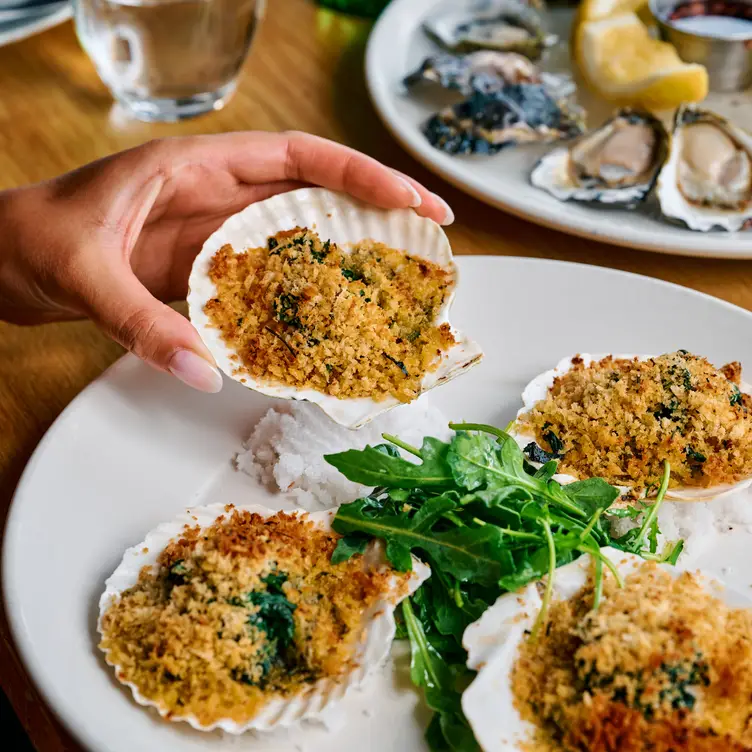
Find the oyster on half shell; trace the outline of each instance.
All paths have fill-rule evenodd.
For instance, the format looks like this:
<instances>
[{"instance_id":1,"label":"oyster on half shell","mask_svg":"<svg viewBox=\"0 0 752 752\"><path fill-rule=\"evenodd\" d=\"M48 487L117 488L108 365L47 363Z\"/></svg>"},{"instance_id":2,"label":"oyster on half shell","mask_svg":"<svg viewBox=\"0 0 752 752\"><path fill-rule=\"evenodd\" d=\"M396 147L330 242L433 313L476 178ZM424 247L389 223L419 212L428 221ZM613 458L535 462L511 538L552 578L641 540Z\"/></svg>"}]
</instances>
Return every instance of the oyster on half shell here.
<instances>
[{"instance_id":1,"label":"oyster on half shell","mask_svg":"<svg viewBox=\"0 0 752 752\"><path fill-rule=\"evenodd\" d=\"M424 26L425 32L445 48L457 52L482 49L517 52L534 59L540 57L544 49L557 43L558 39L555 35L548 34L543 30L540 15L530 6L517 0L488 0L483 3L442 12L426 20Z\"/></svg>"},{"instance_id":2,"label":"oyster on half shell","mask_svg":"<svg viewBox=\"0 0 752 752\"><path fill-rule=\"evenodd\" d=\"M562 74L554 74L540 71L530 59L517 53L488 50L481 50L464 55L456 55L444 53L427 57L418 68L408 75L403 81L405 87L412 91L425 87L438 87L468 96L475 91L484 93L499 90L508 84L529 83L542 83L555 98L563 98L574 93L576 88L570 76Z\"/></svg>"},{"instance_id":3,"label":"oyster on half shell","mask_svg":"<svg viewBox=\"0 0 752 752\"><path fill-rule=\"evenodd\" d=\"M669 218L683 221L691 230L708 231L719 228L731 232L745 229L752 218L752 135L715 113L687 104L676 113L669 156L659 175L656 190L662 213Z\"/></svg>"},{"instance_id":4,"label":"oyster on half shell","mask_svg":"<svg viewBox=\"0 0 752 752\"><path fill-rule=\"evenodd\" d=\"M549 142L578 135L583 132L582 115L564 100L558 100L549 93L543 84L513 84L492 92L476 92L467 100L436 113L422 126L423 133L432 145L441 150L453 154L494 154L502 149L516 144L536 142Z\"/></svg>"},{"instance_id":5,"label":"oyster on half shell","mask_svg":"<svg viewBox=\"0 0 752 752\"><path fill-rule=\"evenodd\" d=\"M571 143L556 148L540 159L531 173L531 183L563 201L570 200L633 207L642 202L651 190L668 152L668 135L662 123L650 113L623 108L601 126L586 133Z\"/></svg>"}]
</instances>

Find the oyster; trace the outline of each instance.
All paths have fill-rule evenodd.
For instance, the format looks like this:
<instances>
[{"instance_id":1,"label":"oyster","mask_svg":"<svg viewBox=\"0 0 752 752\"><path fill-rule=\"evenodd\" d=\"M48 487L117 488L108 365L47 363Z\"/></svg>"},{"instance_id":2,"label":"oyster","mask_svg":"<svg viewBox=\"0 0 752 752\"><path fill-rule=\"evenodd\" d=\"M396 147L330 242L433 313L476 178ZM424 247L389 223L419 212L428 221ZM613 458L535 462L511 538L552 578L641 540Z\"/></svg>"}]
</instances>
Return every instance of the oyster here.
<instances>
[{"instance_id":1,"label":"oyster","mask_svg":"<svg viewBox=\"0 0 752 752\"><path fill-rule=\"evenodd\" d=\"M422 86L436 86L468 96L474 91L487 92L498 90L508 84L521 83L542 83L553 96L561 98L571 95L576 89L570 76L562 74L555 74L539 71L536 65L528 58L517 53L488 50L482 50L464 55L440 54L426 58L417 70L408 75L403 82L408 89L417 89Z\"/></svg>"},{"instance_id":2,"label":"oyster","mask_svg":"<svg viewBox=\"0 0 752 752\"><path fill-rule=\"evenodd\" d=\"M668 135L662 123L650 113L623 109L601 126L586 133L571 144L558 147L539 160L531 174L531 184L545 190L559 200L571 200L634 207L648 195L667 155L668 147Z\"/></svg>"},{"instance_id":3,"label":"oyster","mask_svg":"<svg viewBox=\"0 0 752 752\"><path fill-rule=\"evenodd\" d=\"M556 43L559 38L544 32L539 14L530 6L517 0L489 0L468 8L453 9L428 19L424 24L425 32L447 49L457 52L482 49L517 52L534 59L539 58L544 49Z\"/></svg>"},{"instance_id":4,"label":"oyster","mask_svg":"<svg viewBox=\"0 0 752 752\"><path fill-rule=\"evenodd\" d=\"M678 110L675 120L669 157L658 177L657 194L663 215L670 218L680 220L693 230L704 231L720 228L731 232L745 229L752 217L752 135L715 113L688 105Z\"/></svg>"},{"instance_id":5,"label":"oyster","mask_svg":"<svg viewBox=\"0 0 752 752\"><path fill-rule=\"evenodd\" d=\"M476 92L467 100L441 111L430 118L423 126L423 133L432 145L443 151L454 154L466 154L470 153L493 154L506 147L521 143L546 142L579 135L583 130L581 115L562 100L558 100L550 95L543 84L510 84L497 91L484 93Z\"/></svg>"},{"instance_id":6,"label":"oyster","mask_svg":"<svg viewBox=\"0 0 752 752\"><path fill-rule=\"evenodd\" d=\"M474 91L489 91L502 88L507 83L540 83L540 75L534 63L528 58L517 53L483 50L465 55L454 55L446 53L426 58L418 69L404 79L404 83L407 88L413 88L422 84L430 84L457 91L468 96Z\"/></svg>"}]
</instances>

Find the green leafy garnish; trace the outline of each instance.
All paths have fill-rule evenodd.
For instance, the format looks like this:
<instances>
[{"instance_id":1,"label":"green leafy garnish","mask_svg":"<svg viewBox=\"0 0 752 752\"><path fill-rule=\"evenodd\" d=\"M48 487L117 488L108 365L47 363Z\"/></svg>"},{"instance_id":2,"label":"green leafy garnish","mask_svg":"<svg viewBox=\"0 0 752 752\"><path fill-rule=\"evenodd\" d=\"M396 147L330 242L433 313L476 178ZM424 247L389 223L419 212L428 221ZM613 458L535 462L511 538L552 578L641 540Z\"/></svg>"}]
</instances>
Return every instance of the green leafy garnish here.
<instances>
[{"instance_id":1,"label":"green leafy garnish","mask_svg":"<svg viewBox=\"0 0 752 752\"><path fill-rule=\"evenodd\" d=\"M398 635L410 639L412 653L411 678L423 690L428 704L435 714L426 732L426 740L433 751L479 749L460 707L461 686L472 679L462 642L463 633L504 591L515 591L547 575L542 607L531 633L534 640L546 624L556 569L587 552L595 559L594 608L601 602L604 568L612 571L618 585L624 584L613 563L599 549L608 545L664 561L675 561L681 551L681 542L671 544L663 554L657 553L657 512L668 484L667 469L655 504L619 516L645 517L642 525L616 541L603 517L620 492L598 477L563 486L553 480L558 463L547 453L542 467L532 467L515 441L504 430L484 424L449 424L456 433L448 443L427 436L419 448L385 433L383 437L388 443L326 456L326 460L352 481L375 488L370 495L339 507L332 528L341 535L332 561L343 561L361 552L373 537L384 541L386 557L398 571L410 570L413 554L431 565L432 576L402 606ZM562 444L547 438L553 449L561 450Z\"/></svg>"}]
</instances>

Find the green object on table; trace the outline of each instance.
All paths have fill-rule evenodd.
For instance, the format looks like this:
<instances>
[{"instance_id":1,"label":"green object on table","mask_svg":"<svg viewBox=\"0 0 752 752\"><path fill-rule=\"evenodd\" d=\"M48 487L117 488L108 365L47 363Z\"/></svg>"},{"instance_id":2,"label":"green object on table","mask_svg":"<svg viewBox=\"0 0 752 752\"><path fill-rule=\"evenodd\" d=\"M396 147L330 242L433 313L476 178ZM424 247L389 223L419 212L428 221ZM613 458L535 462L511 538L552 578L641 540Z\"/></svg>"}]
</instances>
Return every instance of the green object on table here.
<instances>
[{"instance_id":1,"label":"green object on table","mask_svg":"<svg viewBox=\"0 0 752 752\"><path fill-rule=\"evenodd\" d=\"M390 0L318 0L319 5L343 12L355 15L375 18L388 4Z\"/></svg>"}]
</instances>

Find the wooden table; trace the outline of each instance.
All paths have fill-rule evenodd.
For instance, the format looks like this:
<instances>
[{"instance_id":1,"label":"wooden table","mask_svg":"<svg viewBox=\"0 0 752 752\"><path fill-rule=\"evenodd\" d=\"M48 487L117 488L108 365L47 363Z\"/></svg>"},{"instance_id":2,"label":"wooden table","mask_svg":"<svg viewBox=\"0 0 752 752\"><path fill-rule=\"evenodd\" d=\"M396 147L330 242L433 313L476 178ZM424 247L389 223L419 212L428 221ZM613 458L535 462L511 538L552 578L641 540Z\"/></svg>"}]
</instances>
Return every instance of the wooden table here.
<instances>
[{"instance_id":1,"label":"wooden table","mask_svg":"<svg viewBox=\"0 0 752 752\"><path fill-rule=\"evenodd\" d=\"M19 44L0 49L0 189L43 180L103 156L159 136L251 129L276 130L301 129L349 144L413 176L445 197L455 210L457 222L447 231L456 253L548 257L624 269L686 285L752 310L752 263L697 260L632 251L563 235L491 209L442 182L416 163L395 144L377 118L364 87L363 50L371 24L316 8L310 0L273 0L234 99L224 111L181 124L151 125L128 121L112 109L111 98L79 46L70 23ZM74 396L123 353L87 322L24 329L0 323L0 527L4 522L15 485L28 458L47 428ZM78 749L38 698L13 649L4 616L0 613L0 682L39 751Z\"/></svg>"}]
</instances>

